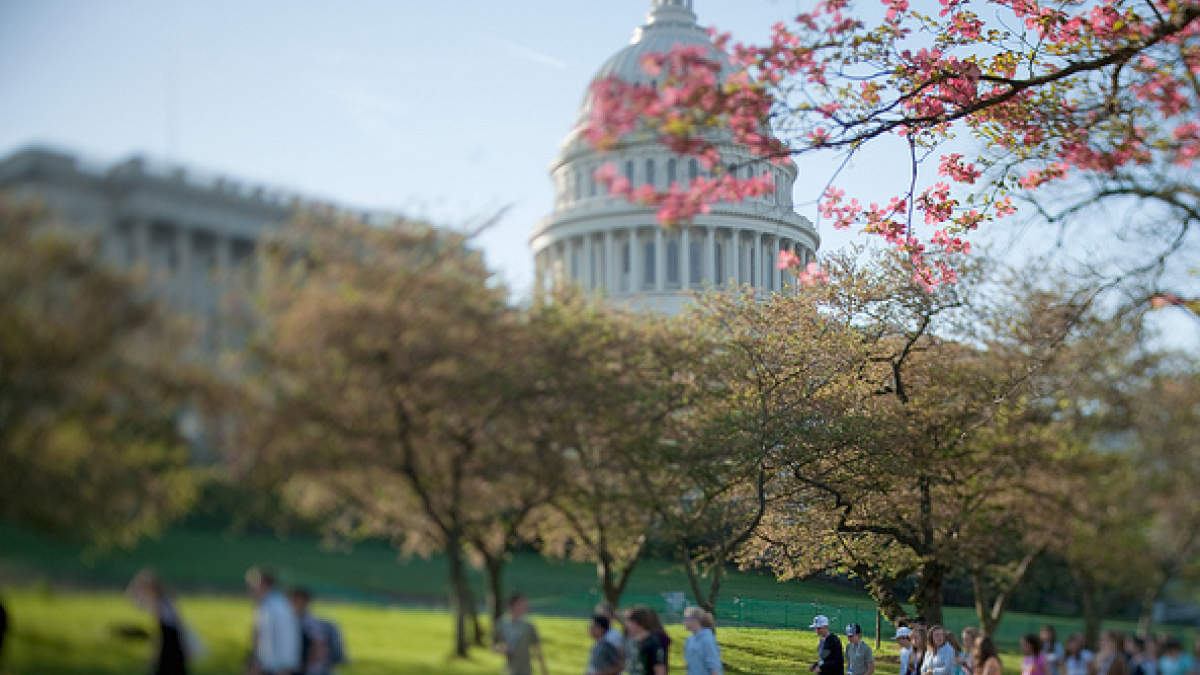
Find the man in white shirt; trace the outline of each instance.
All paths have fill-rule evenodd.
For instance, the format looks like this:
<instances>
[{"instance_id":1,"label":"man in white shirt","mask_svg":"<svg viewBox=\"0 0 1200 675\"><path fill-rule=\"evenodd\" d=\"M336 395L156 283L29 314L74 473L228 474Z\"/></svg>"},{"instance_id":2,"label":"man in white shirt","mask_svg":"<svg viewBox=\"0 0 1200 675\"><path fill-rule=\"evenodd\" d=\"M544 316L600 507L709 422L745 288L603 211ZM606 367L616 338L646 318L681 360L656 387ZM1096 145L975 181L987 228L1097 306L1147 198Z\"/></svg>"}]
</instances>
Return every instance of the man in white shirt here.
<instances>
[{"instance_id":1,"label":"man in white shirt","mask_svg":"<svg viewBox=\"0 0 1200 675\"><path fill-rule=\"evenodd\" d=\"M265 570L253 568L246 574L246 580L256 604L254 615L253 645L250 661L247 667L247 675L294 675L301 672L302 633L300 623L287 599L276 589L274 576Z\"/></svg>"}]
</instances>

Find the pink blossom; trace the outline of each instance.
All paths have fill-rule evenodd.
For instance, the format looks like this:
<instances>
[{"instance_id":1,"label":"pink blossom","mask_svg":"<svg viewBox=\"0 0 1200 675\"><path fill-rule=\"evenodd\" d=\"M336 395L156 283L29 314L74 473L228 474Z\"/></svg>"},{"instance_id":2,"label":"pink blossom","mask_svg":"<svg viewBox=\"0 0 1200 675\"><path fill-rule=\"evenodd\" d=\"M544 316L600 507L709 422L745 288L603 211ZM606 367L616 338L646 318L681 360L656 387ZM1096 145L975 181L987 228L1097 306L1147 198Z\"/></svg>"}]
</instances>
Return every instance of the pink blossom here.
<instances>
[{"instance_id":1,"label":"pink blossom","mask_svg":"<svg viewBox=\"0 0 1200 675\"><path fill-rule=\"evenodd\" d=\"M776 267L780 270L785 270L800 264L800 259L798 255L792 251L786 250L780 250Z\"/></svg>"}]
</instances>

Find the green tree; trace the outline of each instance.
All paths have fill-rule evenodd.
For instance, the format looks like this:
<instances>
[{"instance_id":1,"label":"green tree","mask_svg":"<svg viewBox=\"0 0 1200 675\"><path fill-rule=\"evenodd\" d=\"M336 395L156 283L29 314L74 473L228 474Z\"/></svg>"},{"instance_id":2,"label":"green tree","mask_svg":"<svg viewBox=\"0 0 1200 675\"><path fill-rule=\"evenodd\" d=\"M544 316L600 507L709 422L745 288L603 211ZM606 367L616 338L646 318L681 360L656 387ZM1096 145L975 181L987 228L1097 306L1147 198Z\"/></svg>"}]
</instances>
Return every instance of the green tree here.
<instances>
[{"instance_id":1,"label":"green tree","mask_svg":"<svg viewBox=\"0 0 1200 675\"><path fill-rule=\"evenodd\" d=\"M52 216L32 206L0 197L0 307L0 464L0 518L20 526L84 537L100 548L132 545L139 537L160 532L167 523L186 512L194 499L196 475L177 420L187 395L186 332L177 330L133 278L104 266L96 242L57 226Z\"/></svg>"},{"instance_id":2,"label":"green tree","mask_svg":"<svg viewBox=\"0 0 1200 675\"><path fill-rule=\"evenodd\" d=\"M568 292L536 304L532 311L541 356L555 375L544 382L549 395L542 411L554 434L566 469L557 479L560 489L537 519L537 534L549 554L594 562L601 596L616 605L651 538L661 527L661 516L654 506L661 500L679 500L683 483L674 434L677 417L689 410L693 390L691 339L686 326L663 317L636 313Z\"/></svg>"},{"instance_id":3,"label":"green tree","mask_svg":"<svg viewBox=\"0 0 1200 675\"><path fill-rule=\"evenodd\" d=\"M511 539L502 531L498 548L490 541L497 528L511 528L528 494L512 486L536 466L552 472L554 463L527 459L534 446L521 441L514 411L527 400L520 323L503 287L494 283L479 254L467 248L464 237L408 221L377 228L348 220L309 215L290 224L265 245L259 279L260 320L244 363L243 402L241 453L251 452L249 469L279 484L294 503L350 533L389 536L408 552L444 551L449 563L450 599L455 621L454 654L466 656L477 625L468 577L468 546L476 544L480 553L500 558Z\"/></svg>"}]
</instances>

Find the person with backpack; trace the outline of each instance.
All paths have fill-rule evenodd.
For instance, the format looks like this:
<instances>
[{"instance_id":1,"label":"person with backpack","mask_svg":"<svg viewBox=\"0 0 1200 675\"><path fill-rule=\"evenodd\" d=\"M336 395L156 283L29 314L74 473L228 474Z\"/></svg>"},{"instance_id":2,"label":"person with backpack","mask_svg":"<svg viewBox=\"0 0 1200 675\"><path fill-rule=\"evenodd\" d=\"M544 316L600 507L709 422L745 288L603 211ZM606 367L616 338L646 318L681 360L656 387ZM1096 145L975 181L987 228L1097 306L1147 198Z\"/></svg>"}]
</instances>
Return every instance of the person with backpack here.
<instances>
[{"instance_id":1,"label":"person with backpack","mask_svg":"<svg viewBox=\"0 0 1200 675\"><path fill-rule=\"evenodd\" d=\"M301 634L301 668L300 675L333 675L335 666L345 663L344 649L339 629L334 623L314 617L308 610L313 596L307 588L295 587L289 591L289 599L300 624Z\"/></svg>"},{"instance_id":2,"label":"person with backpack","mask_svg":"<svg viewBox=\"0 0 1200 675\"><path fill-rule=\"evenodd\" d=\"M187 675L189 657L194 656L189 652L186 630L162 580L151 569L147 568L137 573L129 585L127 592L134 603L155 618L159 629L159 638L158 651L151 670L152 675Z\"/></svg>"}]
</instances>

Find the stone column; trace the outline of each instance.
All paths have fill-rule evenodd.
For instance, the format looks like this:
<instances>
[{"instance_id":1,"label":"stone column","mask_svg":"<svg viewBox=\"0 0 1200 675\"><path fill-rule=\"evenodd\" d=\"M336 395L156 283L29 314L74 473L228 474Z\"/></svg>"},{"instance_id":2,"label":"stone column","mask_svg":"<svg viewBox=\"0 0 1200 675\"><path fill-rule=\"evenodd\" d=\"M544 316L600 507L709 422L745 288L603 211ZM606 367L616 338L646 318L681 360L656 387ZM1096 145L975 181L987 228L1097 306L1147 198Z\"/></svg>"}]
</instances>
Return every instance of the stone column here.
<instances>
[{"instance_id":1,"label":"stone column","mask_svg":"<svg viewBox=\"0 0 1200 675\"><path fill-rule=\"evenodd\" d=\"M755 233L754 243L754 247L752 255L754 274L750 282L760 289L767 287L764 282L763 239L763 235L760 231Z\"/></svg>"},{"instance_id":2,"label":"stone column","mask_svg":"<svg viewBox=\"0 0 1200 675\"><path fill-rule=\"evenodd\" d=\"M704 279L715 286L721 282L716 278L715 261L715 226L706 226L705 256L703 270Z\"/></svg>"},{"instance_id":3,"label":"stone column","mask_svg":"<svg viewBox=\"0 0 1200 675\"><path fill-rule=\"evenodd\" d=\"M175 286L178 298L188 305L192 304L195 285L192 278L193 270L192 239L188 230L180 226L175 226L172 244L178 258L178 267L177 272L172 282Z\"/></svg>"},{"instance_id":4,"label":"stone column","mask_svg":"<svg viewBox=\"0 0 1200 675\"><path fill-rule=\"evenodd\" d=\"M231 250L232 244L232 240L227 237L216 235L214 241L214 252L218 279L225 279L231 274L232 270Z\"/></svg>"},{"instance_id":5,"label":"stone column","mask_svg":"<svg viewBox=\"0 0 1200 675\"><path fill-rule=\"evenodd\" d=\"M679 258L681 267L681 274L680 278L681 284L681 290L685 291L689 289L690 281L690 241L689 226L683 225L681 229L680 241L681 249Z\"/></svg>"},{"instance_id":6,"label":"stone column","mask_svg":"<svg viewBox=\"0 0 1200 675\"><path fill-rule=\"evenodd\" d=\"M633 294L641 292L643 284L643 271L644 267L643 256L643 250L641 246L641 242L638 236L638 227L634 226L628 230L631 256L630 291Z\"/></svg>"},{"instance_id":7,"label":"stone column","mask_svg":"<svg viewBox=\"0 0 1200 675\"><path fill-rule=\"evenodd\" d=\"M662 226L656 224L654 228L655 236L655 290L661 292L665 290L666 278L666 259L664 230Z\"/></svg>"},{"instance_id":8,"label":"stone column","mask_svg":"<svg viewBox=\"0 0 1200 675\"><path fill-rule=\"evenodd\" d=\"M772 237L773 242L772 247L773 254L769 263L768 269L772 278L771 289L777 292L782 291L781 284L782 273L778 266L779 255L781 248L780 238L777 234Z\"/></svg>"},{"instance_id":9,"label":"stone column","mask_svg":"<svg viewBox=\"0 0 1200 675\"><path fill-rule=\"evenodd\" d=\"M593 283L595 268L593 257L594 253L592 238L590 234L583 236L583 254L584 258L583 271L583 287L591 290L596 287Z\"/></svg>"},{"instance_id":10,"label":"stone column","mask_svg":"<svg viewBox=\"0 0 1200 675\"><path fill-rule=\"evenodd\" d=\"M728 276L732 278L735 286L741 285L741 248L740 244L741 230L737 228L731 228L730 233L731 243L728 258L732 264L731 269Z\"/></svg>"},{"instance_id":11,"label":"stone column","mask_svg":"<svg viewBox=\"0 0 1200 675\"><path fill-rule=\"evenodd\" d=\"M619 267L617 263L613 231L610 229L605 231L604 240L605 260L603 285L610 295L619 291Z\"/></svg>"},{"instance_id":12,"label":"stone column","mask_svg":"<svg viewBox=\"0 0 1200 675\"><path fill-rule=\"evenodd\" d=\"M147 274L153 270L153 266L151 242L151 231L152 225L150 220L142 219L135 222L133 226L133 235L135 239L135 244L137 259L136 264L142 266Z\"/></svg>"}]
</instances>

